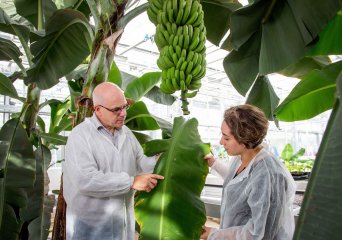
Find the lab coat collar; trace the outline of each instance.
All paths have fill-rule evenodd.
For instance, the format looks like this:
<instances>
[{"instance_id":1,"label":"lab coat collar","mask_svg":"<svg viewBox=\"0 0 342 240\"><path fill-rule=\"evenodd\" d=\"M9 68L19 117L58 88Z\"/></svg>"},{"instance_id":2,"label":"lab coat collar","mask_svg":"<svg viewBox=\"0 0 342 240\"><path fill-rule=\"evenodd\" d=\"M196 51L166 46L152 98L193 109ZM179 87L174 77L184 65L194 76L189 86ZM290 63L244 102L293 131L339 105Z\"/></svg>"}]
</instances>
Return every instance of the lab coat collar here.
<instances>
[{"instance_id":1,"label":"lab coat collar","mask_svg":"<svg viewBox=\"0 0 342 240\"><path fill-rule=\"evenodd\" d=\"M124 127L118 129L117 130L116 128L114 134L118 134L118 150L120 151L126 138L126 134L125 134L123 129ZM102 124L97 117L95 113L93 113L92 117L89 118L90 122L92 122L95 126L97 130L103 129L109 132Z\"/></svg>"},{"instance_id":2,"label":"lab coat collar","mask_svg":"<svg viewBox=\"0 0 342 240\"><path fill-rule=\"evenodd\" d=\"M256 163L261 159L264 154L265 149L263 147L256 155L244 170L238 175L234 178L233 178L235 174L242 162L240 156L237 161L238 161L238 164L235 165L235 170L232 175L233 176L229 176L224 183L223 186L227 185L228 186L233 185L239 182L240 182L249 176L255 166Z\"/></svg>"}]
</instances>

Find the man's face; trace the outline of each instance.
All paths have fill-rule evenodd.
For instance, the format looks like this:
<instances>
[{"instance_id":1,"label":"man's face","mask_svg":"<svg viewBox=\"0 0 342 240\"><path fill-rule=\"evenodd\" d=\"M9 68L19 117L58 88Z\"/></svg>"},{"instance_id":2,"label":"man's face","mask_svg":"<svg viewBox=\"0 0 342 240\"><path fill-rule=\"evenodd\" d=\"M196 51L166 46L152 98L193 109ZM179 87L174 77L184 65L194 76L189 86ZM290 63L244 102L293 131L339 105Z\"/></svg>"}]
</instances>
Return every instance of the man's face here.
<instances>
[{"instance_id":1,"label":"man's face","mask_svg":"<svg viewBox=\"0 0 342 240\"><path fill-rule=\"evenodd\" d=\"M108 101L107 104L109 105L99 105L95 107L96 115L103 125L105 127L108 129L116 129L121 128L124 124L125 119L127 114L126 110L127 102L125 98L123 97L116 101Z\"/></svg>"}]
</instances>

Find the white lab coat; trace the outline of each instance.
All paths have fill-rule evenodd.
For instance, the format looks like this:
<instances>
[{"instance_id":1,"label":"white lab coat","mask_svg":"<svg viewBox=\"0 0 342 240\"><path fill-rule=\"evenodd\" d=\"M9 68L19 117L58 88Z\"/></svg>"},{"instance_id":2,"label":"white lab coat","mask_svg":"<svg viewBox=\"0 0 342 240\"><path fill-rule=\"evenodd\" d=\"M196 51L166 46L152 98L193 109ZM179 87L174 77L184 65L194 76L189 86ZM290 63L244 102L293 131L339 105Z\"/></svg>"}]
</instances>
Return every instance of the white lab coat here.
<instances>
[{"instance_id":1,"label":"white lab coat","mask_svg":"<svg viewBox=\"0 0 342 240\"><path fill-rule=\"evenodd\" d=\"M240 157L235 157L231 159L228 167L222 163L217 161L213 164L212 168L224 178L221 209L221 215L220 228L211 231L208 238L210 240L226 239L233 240L265 239L270 240L287 240L291 239L294 231L294 219L292 207L295 193L295 184L293 178L283 164L270 153L263 148L250 163L247 168L234 178L233 178L241 163Z\"/></svg>"},{"instance_id":2,"label":"white lab coat","mask_svg":"<svg viewBox=\"0 0 342 240\"><path fill-rule=\"evenodd\" d=\"M134 235L135 223L133 207L133 198L134 192L131 188L134 177L140 173L148 173L152 172L156 162L155 157L146 157L139 143L131 131L125 125L119 132L118 145L117 149L113 143L101 133L95 123L89 118L74 128L69 137L65 150L65 161L63 169L64 173L64 195L67 205L67 217L66 221L67 239L102 240L112 239L121 240L134 240Z\"/></svg>"}]
</instances>

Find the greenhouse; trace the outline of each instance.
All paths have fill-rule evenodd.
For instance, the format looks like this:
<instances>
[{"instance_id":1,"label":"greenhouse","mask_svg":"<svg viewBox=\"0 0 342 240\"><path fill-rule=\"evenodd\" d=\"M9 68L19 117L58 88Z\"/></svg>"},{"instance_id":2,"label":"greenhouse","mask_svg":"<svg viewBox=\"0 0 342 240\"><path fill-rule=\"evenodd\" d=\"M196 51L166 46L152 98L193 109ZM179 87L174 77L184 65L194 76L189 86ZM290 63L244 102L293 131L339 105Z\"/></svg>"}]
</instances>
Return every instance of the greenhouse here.
<instances>
[{"instance_id":1,"label":"greenhouse","mask_svg":"<svg viewBox=\"0 0 342 240\"><path fill-rule=\"evenodd\" d=\"M342 239L342 109L340 104L342 88L342 5L340 0L313 1L303 0L268 1L264 0L127 0L0 0L0 239L82 240L109 239L126 240L261 239Z\"/></svg>"}]
</instances>

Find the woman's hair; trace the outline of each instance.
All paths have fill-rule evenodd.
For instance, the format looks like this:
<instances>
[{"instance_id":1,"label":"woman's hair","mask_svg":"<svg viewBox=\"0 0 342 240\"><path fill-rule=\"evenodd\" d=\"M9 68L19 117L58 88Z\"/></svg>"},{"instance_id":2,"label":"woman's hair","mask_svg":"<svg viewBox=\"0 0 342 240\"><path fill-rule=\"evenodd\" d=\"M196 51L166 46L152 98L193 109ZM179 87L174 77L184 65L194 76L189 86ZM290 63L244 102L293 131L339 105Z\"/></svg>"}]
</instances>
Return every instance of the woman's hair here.
<instances>
[{"instance_id":1,"label":"woman's hair","mask_svg":"<svg viewBox=\"0 0 342 240\"><path fill-rule=\"evenodd\" d=\"M248 104L244 104L227 109L224 113L224 120L230 129L231 133L240 144L244 144L248 149L252 149L256 147L261 144L267 133L268 127L268 120L265 115L263 111L256 107Z\"/></svg>"}]
</instances>

